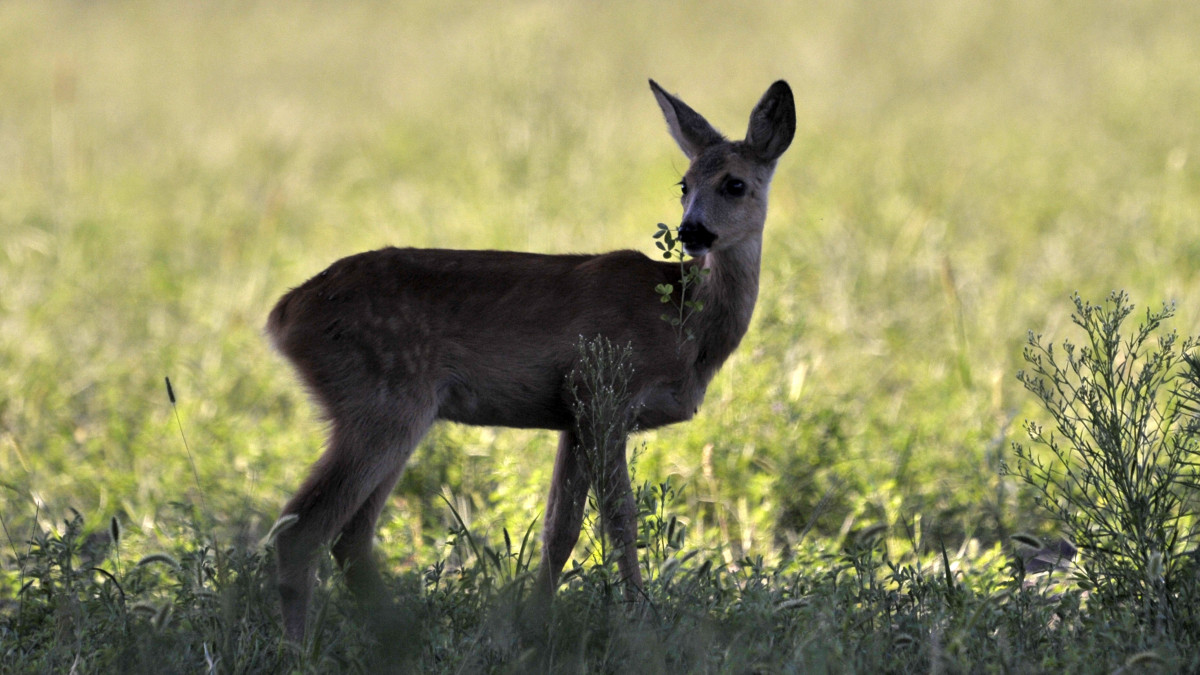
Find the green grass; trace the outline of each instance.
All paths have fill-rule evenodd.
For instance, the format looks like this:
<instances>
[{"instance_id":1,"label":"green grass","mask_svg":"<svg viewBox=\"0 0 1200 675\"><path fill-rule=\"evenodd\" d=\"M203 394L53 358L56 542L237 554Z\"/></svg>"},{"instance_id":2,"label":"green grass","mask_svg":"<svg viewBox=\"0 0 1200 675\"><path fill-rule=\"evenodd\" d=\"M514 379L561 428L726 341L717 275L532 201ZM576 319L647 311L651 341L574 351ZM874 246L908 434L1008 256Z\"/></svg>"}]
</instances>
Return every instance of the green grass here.
<instances>
[{"instance_id":1,"label":"green grass","mask_svg":"<svg viewBox=\"0 0 1200 675\"><path fill-rule=\"evenodd\" d=\"M260 329L275 298L341 256L387 244L560 252L636 248L652 254L655 223L678 221L676 182L685 167L645 83L652 76L730 134L740 137L750 108L773 79L788 78L797 96L798 136L777 170L767 227L761 297L749 335L714 383L695 421L639 438L637 481L676 486L669 513L687 526L686 590L651 584L660 613L638 624L607 602L603 569L579 574L564 592L563 628L533 653L504 634L502 576L480 586L485 564L451 546L462 526L500 551L505 528L518 541L547 491L555 440L549 433L440 426L422 446L398 488L378 537L400 598L425 620L412 662L427 668L518 671L529 657L546 667L618 669L622 655L636 655L654 671L898 670L961 669L1115 669L1140 651L1158 648L1171 668L1187 666L1141 626L1067 607L1051 622L1048 594L1027 597L1004 562L1013 532L1058 533L1015 479L999 472L1025 419L1043 414L1016 378L1028 329L1054 343L1071 334L1072 291L1095 300L1120 287L1140 306L1176 301L1173 329L1200 335L1200 9L1188 3L778 3L574 4L531 1L501 8L467 3L128 3L0 2L0 510L7 533L0 571L4 669L39 671L102 671L114 663L149 665L165 650L186 671L204 668L204 647L221 650L223 670L356 668L376 657L336 584L328 584L325 640L305 655L280 650L269 579L257 545L318 452L323 429L284 361L270 351ZM96 573L73 577L29 539L69 540L72 507L82 513L79 536L122 522L122 542L100 566L130 586L124 611ZM137 559L160 550L214 571L194 584L161 569L135 581ZM162 382L173 382L199 486ZM176 609L166 623L130 610L133 599ZM886 525L876 548L855 551L858 533ZM39 595L17 594L33 569L47 571ZM455 584L433 584L425 570L446 560ZM49 625L75 640L37 642ZM923 570L907 582L885 563ZM944 560L961 575L944 581Z\"/></svg>"}]
</instances>

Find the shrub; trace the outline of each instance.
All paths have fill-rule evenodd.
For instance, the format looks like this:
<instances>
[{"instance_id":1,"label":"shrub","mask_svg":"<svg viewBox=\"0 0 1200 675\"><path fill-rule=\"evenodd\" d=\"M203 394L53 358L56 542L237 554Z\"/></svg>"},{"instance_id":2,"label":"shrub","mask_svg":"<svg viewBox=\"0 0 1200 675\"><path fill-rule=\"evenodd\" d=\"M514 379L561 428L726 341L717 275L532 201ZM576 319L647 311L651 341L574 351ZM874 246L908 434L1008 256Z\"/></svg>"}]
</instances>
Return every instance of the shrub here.
<instances>
[{"instance_id":1,"label":"shrub","mask_svg":"<svg viewBox=\"0 0 1200 675\"><path fill-rule=\"evenodd\" d=\"M1089 591L1098 610L1114 615L1135 611L1143 625L1179 637L1197 635L1197 599L1198 472L1200 433L1200 358L1192 354L1199 341L1165 331L1162 324L1174 314L1173 306L1146 312L1144 321L1123 338L1120 330L1134 310L1124 292L1114 292L1103 305L1093 305L1074 295L1073 322L1085 332L1082 346L1064 340L1061 352L1031 332L1023 355L1030 369L1019 372L1018 379L1036 396L1052 418L1049 433L1036 421L1025 422L1030 444L1013 443L1017 466L1004 468L1032 487L1037 500L1077 543L1082 554L1076 577L1081 587Z\"/></svg>"}]
</instances>

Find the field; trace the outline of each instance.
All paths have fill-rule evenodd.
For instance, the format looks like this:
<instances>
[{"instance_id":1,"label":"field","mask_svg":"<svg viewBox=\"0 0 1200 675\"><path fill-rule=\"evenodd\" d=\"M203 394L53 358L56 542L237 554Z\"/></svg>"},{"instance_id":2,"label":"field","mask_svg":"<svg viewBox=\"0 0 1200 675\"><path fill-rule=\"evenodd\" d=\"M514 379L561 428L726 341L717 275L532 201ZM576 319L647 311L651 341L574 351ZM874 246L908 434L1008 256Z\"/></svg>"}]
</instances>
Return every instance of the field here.
<instances>
[{"instance_id":1,"label":"field","mask_svg":"<svg viewBox=\"0 0 1200 675\"><path fill-rule=\"evenodd\" d=\"M408 669L418 672L1112 672L1198 671L1199 623L1102 600L1070 571L1027 579L1018 552L1072 532L1019 476L1013 442L1032 447L1024 420L1054 421L1017 377L1030 331L1047 343L1087 342L1071 293L1097 304L1123 289L1137 307L1125 332L1164 302L1176 305L1162 332L1200 333L1200 4L1177 2L672 3L430 2L397 3L0 2L0 517L0 670L15 672L312 672ZM368 632L331 568L322 577L316 635L300 648L281 644L266 532L320 450L324 428L288 366L261 333L273 300L341 256L387 245L580 253L630 247L651 254L656 223L678 224L678 181L686 166L648 89L650 76L739 139L752 105L774 79L787 78L796 94L798 131L772 185L759 303L747 338L715 380L695 421L636 437L634 468L642 493L650 610L621 607L597 539L581 541L555 626L535 640L517 634L510 619L533 557L556 442L552 433L441 425L422 444L392 498L377 537L400 608L384 628ZM1196 582L1195 439L1182 435L1192 452L1176 546L1134 569L1163 564Z\"/></svg>"}]
</instances>

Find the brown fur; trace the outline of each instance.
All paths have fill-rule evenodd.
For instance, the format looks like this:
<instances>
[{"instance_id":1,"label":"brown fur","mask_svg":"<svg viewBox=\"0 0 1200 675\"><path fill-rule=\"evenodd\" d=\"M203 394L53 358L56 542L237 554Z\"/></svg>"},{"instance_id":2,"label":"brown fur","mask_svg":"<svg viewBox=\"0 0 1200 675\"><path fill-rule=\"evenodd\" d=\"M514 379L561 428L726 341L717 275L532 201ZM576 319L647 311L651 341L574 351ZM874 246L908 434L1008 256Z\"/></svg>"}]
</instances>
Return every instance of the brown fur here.
<instances>
[{"instance_id":1,"label":"brown fur","mask_svg":"<svg viewBox=\"0 0 1200 675\"><path fill-rule=\"evenodd\" d=\"M590 478L579 448L588 443L572 414L572 396L565 385L578 360L580 339L603 336L617 346L632 345L631 421L640 430L690 419L697 411L710 380L746 333L757 296L762 230L770 181L776 161L792 140L795 124L792 94L784 82L773 84L755 109L746 141L729 143L698 114L651 82L672 134L693 163L685 176L684 219L716 235L710 251L699 251L689 264L706 267L710 274L688 295L705 307L687 321L696 338L679 344L675 329L660 318L664 308L654 287L670 282L679 288L679 264L654 261L632 250L592 255L541 255L529 253L388 248L346 257L284 296L269 315L267 330L278 350L290 360L328 418L331 428L327 449L282 514L297 517L276 539L285 632L294 641L302 638L318 547L336 538L332 549L352 588L364 599L380 599L380 582L370 553L376 519L414 447L438 418L470 424L552 429L562 432L545 516L538 598L548 603L579 533ZM631 597L641 585L635 546L636 517L622 443L604 449L605 473L617 478L616 498L601 500L609 532L621 551L619 566ZM745 195L731 196L723 191L731 175L745 182Z\"/></svg>"}]
</instances>

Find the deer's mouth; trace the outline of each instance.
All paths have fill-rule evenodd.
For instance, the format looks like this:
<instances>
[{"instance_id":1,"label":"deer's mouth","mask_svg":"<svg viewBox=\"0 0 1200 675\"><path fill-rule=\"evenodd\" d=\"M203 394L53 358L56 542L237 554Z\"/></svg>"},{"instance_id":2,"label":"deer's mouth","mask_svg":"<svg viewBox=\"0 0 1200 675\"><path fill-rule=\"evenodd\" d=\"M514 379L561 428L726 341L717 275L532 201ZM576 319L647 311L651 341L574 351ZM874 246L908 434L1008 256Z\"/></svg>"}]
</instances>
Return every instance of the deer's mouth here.
<instances>
[{"instance_id":1,"label":"deer's mouth","mask_svg":"<svg viewBox=\"0 0 1200 675\"><path fill-rule=\"evenodd\" d=\"M690 256L696 257L707 253L717 238L717 236L700 223L686 222L678 228L678 237L683 246L684 252Z\"/></svg>"}]
</instances>

